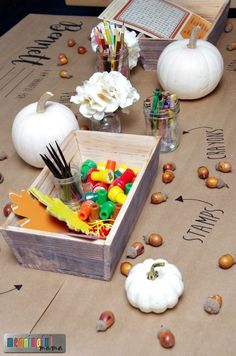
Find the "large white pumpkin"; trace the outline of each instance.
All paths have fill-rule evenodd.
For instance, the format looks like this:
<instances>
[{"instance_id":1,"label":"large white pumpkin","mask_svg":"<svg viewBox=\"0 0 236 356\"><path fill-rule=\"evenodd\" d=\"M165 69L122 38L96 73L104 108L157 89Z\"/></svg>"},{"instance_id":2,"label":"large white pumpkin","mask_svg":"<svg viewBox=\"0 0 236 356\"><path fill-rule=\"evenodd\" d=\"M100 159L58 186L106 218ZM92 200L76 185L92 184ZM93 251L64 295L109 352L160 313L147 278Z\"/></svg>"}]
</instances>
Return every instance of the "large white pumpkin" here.
<instances>
[{"instance_id":1,"label":"large white pumpkin","mask_svg":"<svg viewBox=\"0 0 236 356\"><path fill-rule=\"evenodd\" d=\"M148 259L141 263L140 263L131 268L125 283L125 288L128 300L132 306L139 308L142 312L149 313L149 312L160 313L164 312L168 308L173 308L178 302L179 297L183 294L184 286L182 279L182 275L176 266L167 262L166 260L162 259L152 260L154 259Z\"/></svg>"},{"instance_id":2,"label":"large white pumpkin","mask_svg":"<svg viewBox=\"0 0 236 356\"><path fill-rule=\"evenodd\" d=\"M60 144L71 131L79 128L78 122L73 112L64 105L56 102L48 101L48 99L54 95L47 91L37 102L30 104L22 109L15 117L12 128L12 138L14 146L17 152L22 159L29 164L36 167L41 168L45 165L39 154L47 153L46 147L49 143L54 144L56 140Z\"/></svg>"},{"instance_id":3,"label":"large white pumpkin","mask_svg":"<svg viewBox=\"0 0 236 356\"><path fill-rule=\"evenodd\" d=\"M197 36L198 28L195 28L192 33L190 39L177 40L168 45L163 51L158 59L157 68L157 75L159 83L164 90L175 92L179 99L197 99L205 96L215 89L222 77L224 68L224 64L222 56L218 49L214 45L207 41L203 40L197 40Z\"/></svg>"}]
</instances>

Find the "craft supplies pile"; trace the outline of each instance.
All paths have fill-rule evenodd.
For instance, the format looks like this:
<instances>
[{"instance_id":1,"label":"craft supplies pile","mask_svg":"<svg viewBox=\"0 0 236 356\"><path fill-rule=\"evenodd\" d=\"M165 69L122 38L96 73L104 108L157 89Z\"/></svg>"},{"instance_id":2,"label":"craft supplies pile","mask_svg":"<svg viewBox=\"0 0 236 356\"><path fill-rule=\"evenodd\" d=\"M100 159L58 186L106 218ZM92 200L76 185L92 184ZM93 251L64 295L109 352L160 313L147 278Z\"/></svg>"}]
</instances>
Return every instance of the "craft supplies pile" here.
<instances>
[{"instance_id":1,"label":"craft supplies pile","mask_svg":"<svg viewBox=\"0 0 236 356\"><path fill-rule=\"evenodd\" d=\"M54 179L56 188L51 197L44 194L34 187L20 193L10 192L9 197L13 203L12 209L15 214L24 218L17 222L20 226L47 231L62 232L71 234L76 237L76 232L80 233L79 237L95 239L99 238L104 239L108 235L113 224L122 207L126 200L127 196L138 173L137 169L128 167L123 163L117 164L117 162L109 159L105 162L98 162L88 159L84 161L81 167L67 163L63 153L56 141L55 148L50 144L47 148L49 155L43 154L41 156L52 175Z\"/></svg>"}]
</instances>

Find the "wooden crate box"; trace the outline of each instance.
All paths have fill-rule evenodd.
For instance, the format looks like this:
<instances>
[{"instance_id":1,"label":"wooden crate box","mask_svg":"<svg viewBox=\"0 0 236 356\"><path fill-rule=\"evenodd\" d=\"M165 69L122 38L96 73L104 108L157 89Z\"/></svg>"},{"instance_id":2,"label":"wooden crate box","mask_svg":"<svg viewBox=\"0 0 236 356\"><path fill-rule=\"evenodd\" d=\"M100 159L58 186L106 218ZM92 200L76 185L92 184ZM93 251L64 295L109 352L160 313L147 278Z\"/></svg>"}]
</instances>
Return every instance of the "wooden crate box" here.
<instances>
[{"instance_id":1,"label":"wooden crate box","mask_svg":"<svg viewBox=\"0 0 236 356\"><path fill-rule=\"evenodd\" d=\"M173 2L193 12L207 20L213 24L206 39L211 43L216 44L220 36L224 30L225 25L227 20L228 13L230 5L230 0L208 0L210 1L200 0L195 1L193 0L174 0ZM141 51L140 55L142 64L145 70L156 70L157 66L157 62L160 55L164 48L169 44L176 40L170 39L157 39L145 37L143 34L139 38L139 43Z\"/></svg>"},{"instance_id":2,"label":"wooden crate box","mask_svg":"<svg viewBox=\"0 0 236 356\"><path fill-rule=\"evenodd\" d=\"M17 225L18 218L12 213L1 227L3 236L19 263L26 267L89 277L106 280L110 279L119 261L145 201L149 193L157 172L159 158L160 140L151 136L105 133L78 130L71 133L63 143L62 148L68 162L80 164L87 159L91 159L97 162L109 159L115 160L119 164L124 163L129 167L134 167L140 170L121 210L106 240L89 240L71 237L63 234L46 232L24 228ZM55 195L55 189L52 176L46 166L31 185L45 194Z\"/></svg>"}]
</instances>

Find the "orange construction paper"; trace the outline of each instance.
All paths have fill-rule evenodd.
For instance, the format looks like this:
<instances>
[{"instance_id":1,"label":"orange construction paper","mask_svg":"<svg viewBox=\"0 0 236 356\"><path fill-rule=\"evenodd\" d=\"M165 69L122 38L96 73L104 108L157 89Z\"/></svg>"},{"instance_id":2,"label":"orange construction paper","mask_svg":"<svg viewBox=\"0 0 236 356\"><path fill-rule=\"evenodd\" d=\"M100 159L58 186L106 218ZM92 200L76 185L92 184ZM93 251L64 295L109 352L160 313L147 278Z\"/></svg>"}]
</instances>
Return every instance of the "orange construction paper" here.
<instances>
[{"instance_id":1,"label":"orange construction paper","mask_svg":"<svg viewBox=\"0 0 236 356\"><path fill-rule=\"evenodd\" d=\"M22 227L39 230L53 232L65 232L65 233L69 231L66 225L49 214L47 212L45 206L41 204L38 200L34 199L26 190L21 190L21 193L11 192L9 194L9 199L13 202L12 209L15 214L25 218L18 221L18 224Z\"/></svg>"}]
</instances>

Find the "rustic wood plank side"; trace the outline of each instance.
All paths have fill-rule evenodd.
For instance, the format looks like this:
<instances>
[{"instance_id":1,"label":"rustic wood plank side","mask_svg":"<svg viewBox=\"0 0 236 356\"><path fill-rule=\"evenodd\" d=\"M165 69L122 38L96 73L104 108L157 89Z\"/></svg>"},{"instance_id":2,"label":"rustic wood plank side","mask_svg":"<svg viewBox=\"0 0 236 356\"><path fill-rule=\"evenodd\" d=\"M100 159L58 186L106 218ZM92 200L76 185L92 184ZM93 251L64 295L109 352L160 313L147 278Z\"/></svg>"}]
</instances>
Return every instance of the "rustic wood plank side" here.
<instances>
[{"instance_id":1,"label":"rustic wood plank side","mask_svg":"<svg viewBox=\"0 0 236 356\"><path fill-rule=\"evenodd\" d=\"M208 37L208 41L214 44L216 44L224 30L226 22L227 22L228 14L230 6L230 2L228 2L226 7L225 8L224 6L218 14L214 22L214 26L212 30L212 32L211 30Z\"/></svg>"},{"instance_id":2,"label":"rustic wood plank side","mask_svg":"<svg viewBox=\"0 0 236 356\"><path fill-rule=\"evenodd\" d=\"M103 279L104 267L104 260L103 245L89 242L64 238L58 239L52 236L49 238L35 234L30 233L26 234L22 233L19 237L19 231L9 231L2 231L3 236L19 263L26 267L51 271L56 272L73 274L77 275L92 276L95 278Z\"/></svg>"},{"instance_id":3,"label":"rustic wood plank side","mask_svg":"<svg viewBox=\"0 0 236 356\"><path fill-rule=\"evenodd\" d=\"M158 166L159 160L160 140L153 154L142 177L140 182L137 187L135 193L130 202L128 206L124 217L118 227L115 235L112 241L112 245L105 245L104 254L104 277L106 280L110 280L118 263L131 234L140 213L145 202L147 198L151 188L156 177Z\"/></svg>"},{"instance_id":4,"label":"rustic wood plank side","mask_svg":"<svg viewBox=\"0 0 236 356\"><path fill-rule=\"evenodd\" d=\"M206 3L202 1L198 1L192 2L180 0L176 0L175 2L180 5L199 15L207 20L212 23L212 27L209 32L206 39L211 43L216 44L218 40L224 29L227 19L230 6L230 0L226 1L220 0L216 1L211 1ZM140 54L142 64L145 70L156 70L157 62L160 55L164 48L174 40L170 39L162 39L158 40L141 35L139 38L139 43L141 51Z\"/></svg>"}]
</instances>

